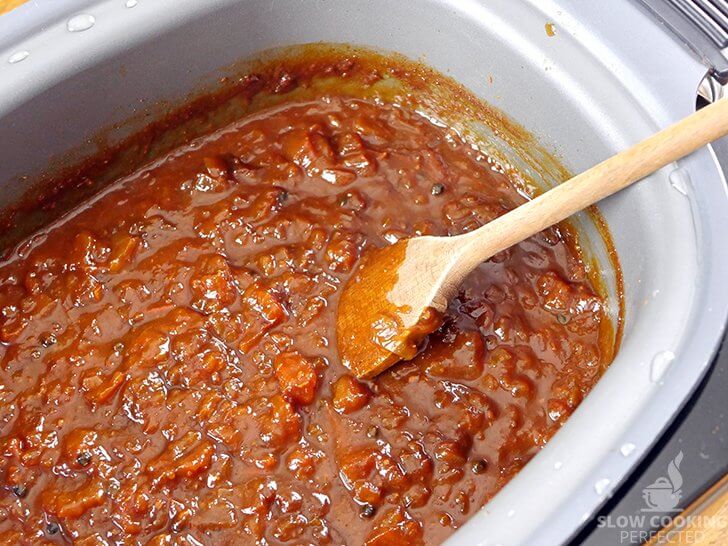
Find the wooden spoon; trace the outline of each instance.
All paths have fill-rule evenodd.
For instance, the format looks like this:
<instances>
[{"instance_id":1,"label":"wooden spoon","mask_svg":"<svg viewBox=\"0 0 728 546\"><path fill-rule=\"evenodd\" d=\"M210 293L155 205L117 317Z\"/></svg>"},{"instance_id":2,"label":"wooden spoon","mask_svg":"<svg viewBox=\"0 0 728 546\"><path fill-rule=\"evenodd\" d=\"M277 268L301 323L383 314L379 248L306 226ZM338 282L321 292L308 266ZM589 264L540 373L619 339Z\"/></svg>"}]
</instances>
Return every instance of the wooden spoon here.
<instances>
[{"instance_id":1,"label":"wooden spoon","mask_svg":"<svg viewBox=\"0 0 728 546\"><path fill-rule=\"evenodd\" d=\"M359 378L372 378L402 359L411 359L417 352L417 347L425 336L438 328L448 303L465 277L483 261L537 233L728 133L728 97L704 108L673 125L527 202L472 232L450 237L423 236L400 241L390 246L372 251L364 255L358 268L344 289L339 302L337 322L337 341L341 361Z\"/></svg>"}]
</instances>

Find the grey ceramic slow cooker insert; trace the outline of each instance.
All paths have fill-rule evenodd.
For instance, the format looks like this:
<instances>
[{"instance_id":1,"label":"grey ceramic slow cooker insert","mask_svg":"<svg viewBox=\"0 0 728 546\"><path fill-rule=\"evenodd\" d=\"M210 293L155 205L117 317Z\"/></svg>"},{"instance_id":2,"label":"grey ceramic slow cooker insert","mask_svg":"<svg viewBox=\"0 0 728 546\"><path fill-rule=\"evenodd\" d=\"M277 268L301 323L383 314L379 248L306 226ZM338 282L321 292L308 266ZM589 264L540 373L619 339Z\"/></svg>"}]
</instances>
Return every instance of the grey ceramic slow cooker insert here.
<instances>
[{"instance_id":1,"label":"grey ceramic slow cooker insert","mask_svg":"<svg viewBox=\"0 0 728 546\"><path fill-rule=\"evenodd\" d=\"M35 0L0 18L0 205L12 204L27 188L21 177L38 175L55 158L94 152L83 145L103 127L132 118L125 131L148 122L144 110L160 115L159 102L178 103L191 93L212 86L233 62L269 48L321 41L352 44L397 52L422 61L452 77L529 130L573 172L580 171L693 111L698 87L706 74L706 66L640 3L626 0L255 0ZM728 198L725 181L708 147L600 204L600 208L611 230L624 273L625 319L621 350L603 378L552 441L482 510L449 539L448 544L557 544L568 540L628 475L691 393L709 365L725 325L728 308ZM595 234L589 220L576 220L587 236ZM614 280L608 261L601 260L607 285Z\"/></svg>"}]
</instances>

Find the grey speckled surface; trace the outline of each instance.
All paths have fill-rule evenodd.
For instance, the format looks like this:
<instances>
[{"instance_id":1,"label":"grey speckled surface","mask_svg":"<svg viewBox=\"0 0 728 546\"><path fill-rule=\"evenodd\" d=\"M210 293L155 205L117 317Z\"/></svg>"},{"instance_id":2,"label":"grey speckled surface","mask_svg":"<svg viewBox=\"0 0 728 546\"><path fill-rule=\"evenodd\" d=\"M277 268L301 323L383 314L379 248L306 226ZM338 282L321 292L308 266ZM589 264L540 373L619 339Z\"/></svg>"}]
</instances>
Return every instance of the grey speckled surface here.
<instances>
[{"instance_id":1,"label":"grey speckled surface","mask_svg":"<svg viewBox=\"0 0 728 546\"><path fill-rule=\"evenodd\" d=\"M698 390L686 405L674 422L627 481L572 542L572 546L578 545L595 546L612 546L622 544L637 544L642 542L661 527L660 519L671 514L664 512L645 512L646 504L643 498L643 489L667 474L667 466L681 451L683 455L679 468L683 481L681 488L682 496L678 506L684 508L728 472L728 370L728 335L726 335L712 368ZM714 147L725 172L728 172L728 139L724 139Z\"/></svg>"}]
</instances>

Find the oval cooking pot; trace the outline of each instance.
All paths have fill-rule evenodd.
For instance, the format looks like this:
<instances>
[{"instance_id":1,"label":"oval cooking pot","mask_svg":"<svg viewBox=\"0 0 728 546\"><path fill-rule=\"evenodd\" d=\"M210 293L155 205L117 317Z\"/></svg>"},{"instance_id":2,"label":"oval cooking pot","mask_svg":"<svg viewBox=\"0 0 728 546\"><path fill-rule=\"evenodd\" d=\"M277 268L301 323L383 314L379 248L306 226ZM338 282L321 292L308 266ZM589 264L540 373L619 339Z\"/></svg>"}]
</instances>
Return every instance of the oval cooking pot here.
<instances>
[{"instance_id":1,"label":"oval cooking pot","mask_svg":"<svg viewBox=\"0 0 728 546\"><path fill-rule=\"evenodd\" d=\"M706 70L644 10L629 0L352 0L207 0L35 0L0 18L0 159L1 170L0 207L12 202L27 188L15 177L41 172L50 159L76 149L103 127L132 118L143 121L143 109L164 99L173 103L217 80L229 64L271 47L321 41L352 43L396 52L418 59L451 76L528 129L571 170L580 171L694 110L696 90ZM622 344L616 359L595 388L556 436L496 497L449 540L449 544L558 544L572 536L624 479L690 395L709 366L724 328L728 309L727 197L725 182L708 147L604 202L600 208L612 232L624 273L625 320ZM595 243L607 286L614 286L614 272ZM576 222L593 241L598 241L593 225L583 217Z\"/></svg>"}]
</instances>

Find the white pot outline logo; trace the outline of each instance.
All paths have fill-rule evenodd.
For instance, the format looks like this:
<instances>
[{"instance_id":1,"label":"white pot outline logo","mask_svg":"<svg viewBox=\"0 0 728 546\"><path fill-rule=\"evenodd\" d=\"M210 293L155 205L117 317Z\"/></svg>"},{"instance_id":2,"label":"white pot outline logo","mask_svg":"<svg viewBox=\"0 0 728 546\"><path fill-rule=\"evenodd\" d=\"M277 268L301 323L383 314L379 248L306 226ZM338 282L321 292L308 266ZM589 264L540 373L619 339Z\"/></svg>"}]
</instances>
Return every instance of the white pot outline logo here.
<instances>
[{"instance_id":1,"label":"white pot outline logo","mask_svg":"<svg viewBox=\"0 0 728 546\"><path fill-rule=\"evenodd\" d=\"M682 496L682 489L683 479L679 469L681 463L683 459L683 453L681 450L674 459L668 464L667 471L667 477L663 476L659 478L643 489L642 495L647 507L642 509L643 512L680 512L678 505Z\"/></svg>"}]
</instances>

